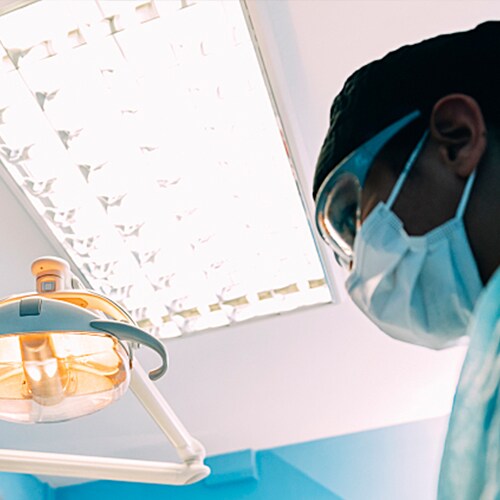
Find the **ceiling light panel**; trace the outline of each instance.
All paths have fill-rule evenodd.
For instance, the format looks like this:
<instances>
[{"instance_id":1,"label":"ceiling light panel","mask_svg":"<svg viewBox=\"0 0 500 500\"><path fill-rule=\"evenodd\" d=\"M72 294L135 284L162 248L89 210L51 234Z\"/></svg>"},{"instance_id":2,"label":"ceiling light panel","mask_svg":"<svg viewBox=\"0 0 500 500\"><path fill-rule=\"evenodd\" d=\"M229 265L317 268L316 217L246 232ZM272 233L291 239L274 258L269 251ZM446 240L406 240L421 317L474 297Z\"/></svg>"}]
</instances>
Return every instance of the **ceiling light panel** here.
<instances>
[{"instance_id":1,"label":"ceiling light panel","mask_svg":"<svg viewBox=\"0 0 500 500\"><path fill-rule=\"evenodd\" d=\"M0 91L0 160L94 288L126 307L139 324L160 337L170 337L331 300L283 140L239 2L174 0L165 2L101 1L42 1L0 17L1 66Z\"/></svg>"}]
</instances>

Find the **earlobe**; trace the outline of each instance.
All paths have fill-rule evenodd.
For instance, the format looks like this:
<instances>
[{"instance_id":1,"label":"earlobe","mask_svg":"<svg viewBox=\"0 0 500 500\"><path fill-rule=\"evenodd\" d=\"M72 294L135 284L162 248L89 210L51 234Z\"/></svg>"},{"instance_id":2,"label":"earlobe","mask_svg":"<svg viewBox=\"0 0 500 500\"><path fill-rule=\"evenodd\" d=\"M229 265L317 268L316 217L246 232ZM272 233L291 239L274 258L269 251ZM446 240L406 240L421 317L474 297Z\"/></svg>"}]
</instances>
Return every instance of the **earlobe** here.
<instances>
[{"instance_id":1,"label":"earlobe","mask_svg":"<svg viewBox=\"0 0 500 500\"><path fill-rule=\"evenodd\" d=\"M437 143L441 162L455 171L456 174L464 178L469 176L478 165L486 149L487 142L486 133L486 127L480 106L473 98L464 94L451 94L442 98L434 105L430 121L430 136Z\"/></svg>"}]
</instances>

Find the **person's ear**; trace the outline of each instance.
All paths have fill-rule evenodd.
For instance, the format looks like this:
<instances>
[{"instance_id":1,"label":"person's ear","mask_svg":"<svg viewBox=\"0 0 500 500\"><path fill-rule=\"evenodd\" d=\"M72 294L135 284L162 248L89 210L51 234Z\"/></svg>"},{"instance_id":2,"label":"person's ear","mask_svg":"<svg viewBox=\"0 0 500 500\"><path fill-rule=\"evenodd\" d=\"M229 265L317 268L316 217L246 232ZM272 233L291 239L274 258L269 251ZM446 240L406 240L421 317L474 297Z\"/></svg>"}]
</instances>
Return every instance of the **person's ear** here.
<instances>
[{"instance_id":1,"label":"person's ear","mask_svg":"<svg viewBox=\"0 0 500 500\"><path fill-rule=\"evenodd\" d=\"M486 127L480 106L472 97L462 94L450 94L437 101L433 108L430 121L430 135L438 145L439 156L442 163L450 168L458 175L465 178L469 176L477 166L487 147Z\"/></svg>"}]
</instances>

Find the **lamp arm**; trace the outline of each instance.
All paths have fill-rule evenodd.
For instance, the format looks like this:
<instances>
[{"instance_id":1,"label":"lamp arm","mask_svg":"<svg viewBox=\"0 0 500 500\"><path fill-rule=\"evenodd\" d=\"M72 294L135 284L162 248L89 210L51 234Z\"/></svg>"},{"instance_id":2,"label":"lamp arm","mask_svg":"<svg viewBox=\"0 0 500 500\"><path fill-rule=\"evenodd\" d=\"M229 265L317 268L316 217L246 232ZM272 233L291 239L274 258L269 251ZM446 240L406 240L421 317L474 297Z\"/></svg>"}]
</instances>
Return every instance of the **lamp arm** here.
<instances>
[{"instance_id":1,"label":"lamp arm","mask_svg":"<svg viewBox=\"0 0 500 500\"><path fill-rule=\"evenodd\" d=\"M202 463L182 464L144 460L140 460L50 453L4 449L0 449L0 470L7 472L78 477L94 480L110 480L175 485L183 485L192 484L199 481L210 474L210 469Z\"/></svg>"},{"instance_id":2,"label":"lamp arm","mask_svg":"<svg viewBox=\"0 0 500 500\"><path fill-rule=\"evenodd\" d=\"M151 381L140 364L136 361L131 376L130 387L135 395L175 448L180 458L187 464L202 463L206 453L204 447L195 439L190 434L179 419L158 389Z\"/></svg>"}]
</instances>

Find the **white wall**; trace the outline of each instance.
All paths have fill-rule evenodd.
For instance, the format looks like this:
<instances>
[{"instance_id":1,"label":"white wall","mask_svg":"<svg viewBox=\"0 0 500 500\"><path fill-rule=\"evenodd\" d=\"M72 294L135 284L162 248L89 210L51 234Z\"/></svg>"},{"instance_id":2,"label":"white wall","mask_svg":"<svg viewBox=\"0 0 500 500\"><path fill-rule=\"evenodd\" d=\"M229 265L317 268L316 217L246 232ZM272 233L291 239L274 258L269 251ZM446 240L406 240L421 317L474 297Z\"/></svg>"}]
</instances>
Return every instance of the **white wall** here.
<instances>
[{"instance_id":1,"label":"white wall","mask_svg":"<svg viewBox=\"0 0 500 500\"><path fill-rule=\"evenodd\" d=\"M0 297L26 291L34 291L34 281L30 269L30 264L34 259L43 255L57 255L57 250L47 239L34 220L29 217L26 211L0 176Z\"/></svg>"},{"instance_id":2,"label":"white wall","mask_svg":"<svg viewBox=\"0 0 500 500\"><path fill-rule=\"evenodd\" d=\"M188 428L205 443L211 455L243 448L265 448L441 415L449 411L463 352L460 348L439 353L402 344L385 337L358 312L348 300L338 306L322 306L168 342L172 363L171 369L159 385ZM360 65L394 47L443 31L469 27L488 17L500 17L500 2L388 1L259 0L249 2L249 7L275 89L288 134L305 187L309 194L314 162L325 132L330 102L345 78ZM168 447L130 394L120 402L97 415L56 426L28 427L0 423L0 446L156 458L168 456ZM32 288L29 263L37 256L51 252L51 246L4 186L0 182L0 296ZM140 354L148 366L155 362L153 356Z\"/></svg>"},{"instance_id":3,"label":"white wall","mask_svg":"<svg viewBox=\"0 0 500 500\"><path fill-rule=\"evenodd\" d=\"M277 96L285 119L291 127L297 146L299 165L307 182L311 182L317 156L327 129L330 106L348 76L365 64L403 45L410 44L444 33L470 29L487 20L500 20L500 3L496 0L258 0L246 0L272 79L280 87Z\"/></svg>"}]
</instances>

